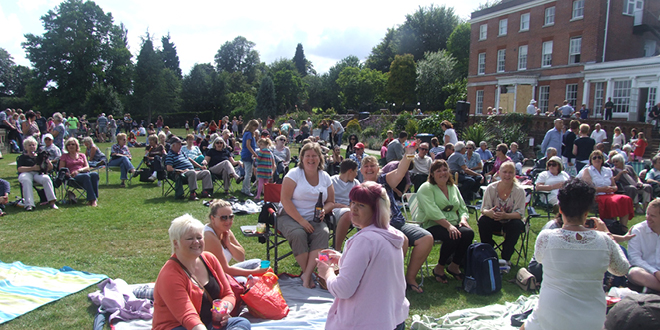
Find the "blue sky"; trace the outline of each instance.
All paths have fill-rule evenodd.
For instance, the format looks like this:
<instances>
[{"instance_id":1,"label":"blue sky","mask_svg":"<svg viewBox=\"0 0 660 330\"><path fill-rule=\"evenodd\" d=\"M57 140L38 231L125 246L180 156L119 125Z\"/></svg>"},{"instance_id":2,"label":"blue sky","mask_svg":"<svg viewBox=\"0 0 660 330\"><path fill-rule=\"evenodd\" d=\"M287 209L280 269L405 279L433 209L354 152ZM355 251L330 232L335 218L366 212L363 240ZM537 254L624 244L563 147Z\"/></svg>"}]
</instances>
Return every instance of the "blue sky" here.
<instances>
[{"instance_id":1,"label":"blue sky","mask_svg":"<svg viewBox=\"0 0 660 330\"><path fill-rule=\"evenodd\" d=\"M468 19L470 14L483 0L446 1L410 1L382 2L362 0L325 2L305 1L258 1L140 0L96 0L97 4L106 12L112 13L116 24L123 23L128 28L129 48L135 57L139 51L141 39L148 32L155 36L155 45L160 45L160 37L169 33L177 48L182 70L186 74L195 63L213 62L213 57L222 44L241 35L254 42L263 62L269 64L280 57L292 58L297 44L302 43L307 57L319 73L325 72L339 60L349 55L354 55L364 60L372 49L384 36L388 27L394 27L403 23L406 15L412 13L420 6L427 6L431 4L453 6L456 13L463 19ZM0 2L0 46L9 52L17 64L30 65L21 46L26 33L40 34L44 32L40 17L59 4L59 0L10 0Z\"/></svg>"}]
</instances>

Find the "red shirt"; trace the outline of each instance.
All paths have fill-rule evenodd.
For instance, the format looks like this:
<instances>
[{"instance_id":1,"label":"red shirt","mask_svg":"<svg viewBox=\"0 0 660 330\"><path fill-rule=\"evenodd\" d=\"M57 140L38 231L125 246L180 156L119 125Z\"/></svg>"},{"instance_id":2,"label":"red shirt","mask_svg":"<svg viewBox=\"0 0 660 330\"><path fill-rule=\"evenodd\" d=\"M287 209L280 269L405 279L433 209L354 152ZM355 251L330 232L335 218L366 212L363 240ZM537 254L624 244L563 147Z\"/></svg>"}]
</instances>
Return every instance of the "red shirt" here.
<instances>
[{"instance_id":1,"label":"red shirt","mask_svg":"<svg viewBox=\"0 0 660 330\"><path fill-rule=\"evenodd\" d=\"M85 154L78 152L77 155L77 159L73 159L68 153L63 153L60 159L60 167L64 167L68 168L70 172L77 171L84 167L88 166L87 160Z\"/></svg>"},{"instance_id":2,"label":"red shirt","mask_svg":"<svg viewBox=\"0 0 660 330\"><path fill-rule=\"evenodd\" d=\"M266 126L269 131L271 130L274 123L274 119L268 119L266 123Z\"/></svg>"},{"instance_id":3,"label":"red shirt","mask_svg":"<svg viewBox=\"0 0 660 330\"><path fill-rule=\"evenodd\" d=\"M636 147L634 151L634 155L638 157L643 157L645 152L645 150L648 145L649 144L645 141L641 139L637 139L635 143L636 143Z\"/></svg>"}]
</instances>

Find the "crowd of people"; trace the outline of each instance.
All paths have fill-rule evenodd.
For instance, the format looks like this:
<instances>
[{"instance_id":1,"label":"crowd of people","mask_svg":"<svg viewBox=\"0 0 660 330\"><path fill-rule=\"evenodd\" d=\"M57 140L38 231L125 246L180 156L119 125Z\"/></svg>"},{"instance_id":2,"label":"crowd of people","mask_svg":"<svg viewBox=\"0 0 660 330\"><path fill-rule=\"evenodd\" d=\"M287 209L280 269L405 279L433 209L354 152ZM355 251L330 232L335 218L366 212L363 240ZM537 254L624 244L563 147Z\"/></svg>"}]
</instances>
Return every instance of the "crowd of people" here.
<instances>
[{"instance_id":1,"label":"crowd of people","mask_svg":"<svg viewBox=\"0 0 660 330\"><path fill-rule=\"evenodd\" d=\"M278 230L285 236L300 267L303 287L313 288L320 276L335 300L328 314L327 329L364 328L403 329L409 306L405 292L425 293L416 276L438 240L443 242L432 274L438 283L465 279L461 264L476 235L469 223L468 205L480 197L481 212L477 225L481 242L495 246L493 234L505 232L500 257L510 266L517 242L523 231L529 185L521 183L528 178L536 191L547 192L545 200L557 216L538 236L533 261L543 283L539 303L524 325L524 329L582 327L590 329L605 323L605 302L601 281L606 270L619 277L628 274L629 281L647 292L660 292L660 266L656 253L660 232L660 176L660 155L652 158L653 167L640 173L630 165L643 159L648 142L643 133L632 132L629 141L618 126L613 132L611 152L605 153L606 132L597 123L593 129L573 119L564 131L564 119L558 118L541 143L542 158L534 160L534 167L526 171L522 167L528 161L515 144L498 144L492 153L485 141L461 141L449 120L441 123L445 134L426 143L402 131L396 136L389 131L380 151L381 161L365 152L365 146L355 134L348 137L344 156L341 149L344 130L339 121L322 121L320 135L312 134L313 123L305 121L297 130L291 121L275 127L272 117L265 121L222 118L218 123L193 119L193 130L182 139L172 134L160 116L155 126L147 124L146 138L144 158L151 180L160 183L170 174L188 183L190 200L213 197L213 175L224 180L224 191L228 194L232 179L242 184L241 193L259 200L265 184L282 176L281 202L278 212ZM203 329L210 326L212 299L225 300L231 314L237 302L227 277L243 283L247 276L264 274L260 259L249 259L231 230L234 214L229 201L213 200L206 225L186 214L173 220L169 232L173 255L159 272L154 295L154 329ZM120 167L121 186L137 172L132 162L130 135L116 131L110 115L103 131L97 119L97 140L116 140L107 156L81 130L80 123L63 125L64 114L53 114L53 126L42 134L31 112L27 112L25 130L18 133L24 153L19 157L18 170L27 211L34 209L33 184L44 186L46 206L57 208L52 179L47 173L56 168L68 168L68 176L84 187L89 205L98 206L98 175L91 167L105 164ZM405 218L399 205L404 194L414 191L417 205L410 220ZM225 329L250 329L247 319L227 315L221 323ZM600 218L617 220L623 233L609 232L608 225L598 218L588 218L595 202ZM335 245L330 247L325 215L331 215L335 226ZM628 224L636 209L647 217L628 232ZM289 168L293 159L289 143L295 141L301 144L296 166ZM39 150L48 150L46 163L39 163ZM627 254L616 244L629 240ZM580 318L576 306L593 317ZM127 115L122 125L132 127L133 120ZM80 151L78 136L83 137L84 153ZM178 186L174 197L182 199L183 193ZM315 210L318 199L323 204L320 214ZM359 231L346 241L352 227ZM556 323L558 314L566 316L566 320ZM9 186L0 199L6 203ZM407 268L403 263L411 249ZM330 256L321 261L319 254Z\"/></svg>"}]
</instances>

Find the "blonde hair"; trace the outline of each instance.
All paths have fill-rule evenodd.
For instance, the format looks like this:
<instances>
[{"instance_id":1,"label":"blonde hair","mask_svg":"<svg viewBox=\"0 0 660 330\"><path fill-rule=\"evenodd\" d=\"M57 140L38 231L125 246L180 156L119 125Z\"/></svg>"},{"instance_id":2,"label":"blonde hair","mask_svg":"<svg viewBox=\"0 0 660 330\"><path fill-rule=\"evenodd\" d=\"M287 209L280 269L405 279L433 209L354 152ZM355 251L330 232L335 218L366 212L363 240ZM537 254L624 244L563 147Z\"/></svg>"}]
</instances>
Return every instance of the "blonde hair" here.
<instances>
[{"instance_id":1,"label":"blonde hair","mask_svg":"<svg viewBox=\"0 0 660 330\"><path fill-rule=\"evenodd\" d=\"M222 199L214 199L210 204L210 209L208 217L210 224L211 216L212 216L216 214L219 209L227 207L231 208L232 207L231 203Z\"/></svg>"},{"instance_id":2,"label":"blonde hair","mask_svg":"<svg viewBox=\"0 0 660 330\"><path fill-rule=\"evenodd\" d=\"M199 233L203 233L204 224L189 214L183 214L185 215L176 218L172 221L168 232L172 247L172 252L174 255L175 251L174 241L180 242L182 236L192 229Z\"/></svg>"},{"instance_id":3,"label":"blonde hair","mask_svg":"<svg viewBox=\"0 0 660 330\"><path fill-rule=\"evenodd\" d=\"M319 144L314 142L315 143L308 143L304 145L301 149L300 154L300 163L299 161L298 166L300 169L304 169L304 164L303 159L305 154L308 150L312 150L317 153L320 159L318 166L318 170L323 170L325 166L325 159L322 152L321 148Z\"/></svg>"},{"instance_id":4,"label":"blonde hair","mask_svg":"<svg viewBox=\"0 0 660 330\"><path fill-rule=\"evenodd\" d=\"M65 150L66 148L66 146L69 142L73 142L76 146L76 151L79 151L80 149L80 147L78 139L74 137L69 137L64 144Z\"/></svg>"},{"instance_id":5,"label":"blonde hair","mask_svg":"<svg viewBox=\"0 0 660 330\"><path fill-rule=\"evenodd\" d=\"M273 142L268 138L267 137L265 138L260 138L257 143L257 145L262 146L260 145L264 145L267 147L265 148L270 148L273 146Z\"/></svg>"}]
</instances>

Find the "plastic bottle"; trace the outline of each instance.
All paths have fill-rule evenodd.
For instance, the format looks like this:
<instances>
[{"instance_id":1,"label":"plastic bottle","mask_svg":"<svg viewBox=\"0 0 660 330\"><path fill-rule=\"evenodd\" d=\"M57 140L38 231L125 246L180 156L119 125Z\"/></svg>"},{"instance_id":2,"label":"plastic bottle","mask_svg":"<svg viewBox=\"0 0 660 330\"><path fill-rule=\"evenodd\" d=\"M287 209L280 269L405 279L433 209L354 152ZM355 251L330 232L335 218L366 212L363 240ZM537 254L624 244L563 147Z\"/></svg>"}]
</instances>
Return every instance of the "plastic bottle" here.
<instances>
[{"instance_id":1,"label":"plastic bottle","mask_svg":"<svg viewBox=\"0 0 660 330\"><path fill-rule=\"evenodd\" d=\"M250 274L251 275L248 275L246 283L246 292L256 283L256 279Z\"/></svg>"}]
</instances>

